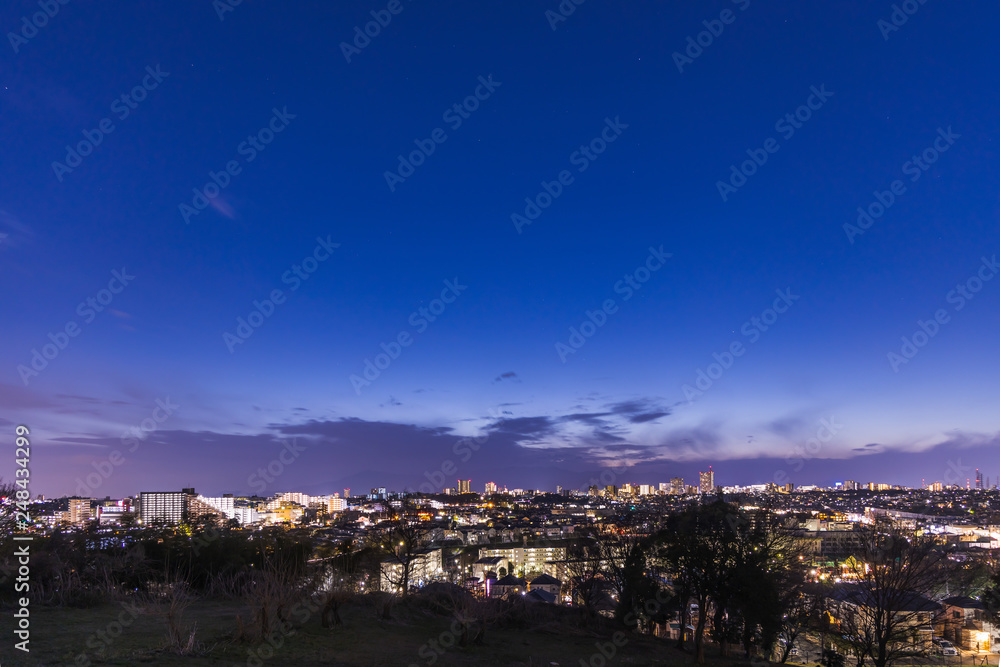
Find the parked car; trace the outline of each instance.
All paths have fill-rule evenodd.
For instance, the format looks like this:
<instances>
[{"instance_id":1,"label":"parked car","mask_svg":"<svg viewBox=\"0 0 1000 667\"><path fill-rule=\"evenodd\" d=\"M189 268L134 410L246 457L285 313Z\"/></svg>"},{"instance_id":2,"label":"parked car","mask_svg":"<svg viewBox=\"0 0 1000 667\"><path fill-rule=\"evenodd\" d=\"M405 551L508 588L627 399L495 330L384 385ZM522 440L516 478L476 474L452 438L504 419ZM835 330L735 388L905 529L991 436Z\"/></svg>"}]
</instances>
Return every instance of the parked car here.
<instances>
[{"instance_id":1,"label":"parked car","mask_svg":"<svg viewBox=\"0 0 1000 667\"><path fill-rule=\"evenodd\" d=\"M790 656L795 656L799 655L798 648L793 644L788 654ZM788 642L784 637L778 639L779 645L781 650L783 651Z\"/></svg>"}]
</instances>

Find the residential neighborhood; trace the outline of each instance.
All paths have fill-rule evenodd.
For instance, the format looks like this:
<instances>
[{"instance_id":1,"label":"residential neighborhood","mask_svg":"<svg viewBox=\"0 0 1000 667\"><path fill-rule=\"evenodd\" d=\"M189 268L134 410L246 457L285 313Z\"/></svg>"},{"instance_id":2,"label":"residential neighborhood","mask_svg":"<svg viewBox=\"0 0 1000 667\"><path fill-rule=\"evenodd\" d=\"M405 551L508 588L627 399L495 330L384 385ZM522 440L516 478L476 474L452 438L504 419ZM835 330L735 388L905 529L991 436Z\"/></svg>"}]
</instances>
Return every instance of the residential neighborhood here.
<instances>
[{"instance_id":1,"label":"residential neighborhood","mask_svg":"<svg viewBox=\"0 0 1000 667\"><path fill-rule=\"evenodd\" d=\"M726 488L705 481L698 486L630 484L553 493L486 486L495 493L452 492L434 495L391 492L381 488L364 495L313 496L287 491L268 498L199 495L192 488L176 492L143 492L134 498L37 500L33 504L38 535L74 533L88 536L88 549L102 550L115 541L141 540L146 531L190 531L196 548L224 536L284 535L306 547L310 566L326 568L325 590L402 598L427 590L464 592L472 600L521 600L526 604L578 609L613 621L633 612L633 631L703 653L708 645L726 653L734 649L787 662L846 660L848 664L913 664L928 659L988 664L1000 642L995 585L1000 543L1000 494L991 489L810 489L806 490Z\"/></svg>"}]
</instances>

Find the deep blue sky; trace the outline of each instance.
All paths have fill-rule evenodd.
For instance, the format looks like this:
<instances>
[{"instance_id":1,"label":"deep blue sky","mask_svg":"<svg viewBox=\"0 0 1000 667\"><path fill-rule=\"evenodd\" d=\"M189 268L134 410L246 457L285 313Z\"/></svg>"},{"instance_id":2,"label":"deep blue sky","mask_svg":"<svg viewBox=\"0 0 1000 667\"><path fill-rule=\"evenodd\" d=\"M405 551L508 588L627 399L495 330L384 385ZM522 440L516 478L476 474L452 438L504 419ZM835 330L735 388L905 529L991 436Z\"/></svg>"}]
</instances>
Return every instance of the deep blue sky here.
<instances>
[{"instance_id":1,"label":"deep blue sky","mask_svg":"<svg viewBox=\"0 0 1000 667\"><path fill-rule=\"evenodd\" d=\"M71 494L95 467L113 471L88 490L96 497L193 486L206 493L418 486L444 467L449 486L459 477L517 487L585 486L593 479L658 483L714 464L719 484L766 482L782 471L799 484L855 479L912 484L961 479L948 465L978 466L997 479L1000 280L987 280L969 302L949 294L1000 251L997 143L1000 115L996 70L996 4L927 2L891 33L878 26L893 13L891 2L814 6L791 2L583 3L553 30L546 14L557 2L409 2L348 64L341 45L388 3L286 3L246 0L222 16L207 2L66 3L33 37L1 44L0 278L3 282L0 425L27 424L33 430L32 488L49 495ZM390 189L384 175L439 127L447 137L414 173ZM519 227L510 219L565 169L572 180L532 224ZM233 159L238 173L204 211L185 217L180 207ZM941 308L947 320L907 364L887 357ZM277 288L285 301L242 343L223 339ZM863 235L844 229L898 178L905 189ZM71 173L54 166L106 117L114 128ZM615 301L605 323L571 355L557 347L609 298ZM352 382L401 331L413 341L367 386ZM293 437L303 451L263 490L250 481ZM680 72L675 57L725 10L731 22ZM79 331L36 376L21 369L72 321ZM768 160L724 201L718 189L749 151ZM123 270L134 277L99 314L77 309ZM39 4L17 0L0 10L3 33L18 32ZM319 237L336 248L296 290L292 269L316 251ZM759 336L750 323L788 289L798 299ZM418 309L435 307L447 280L464 287L426 329ZM134 441L121 435L153 417L158 399L176 404L151 432ZM905 163L951 132L936 162L919 173ZM283 129L255 157L243 142L273 121ZM458 128L446 110L478 91L483 98ZM622 280L647 263L660 267L630 298ZM810 101L815 108L793 133L776 122ZM744 351L723 373L708 366L736 340ZM145 79L149 90L133 110L114 102ZM593 161L576 152L602 134L615 139ZM478 452L455 454L461 436L485 438ZM701 370L718 376L705 392L691 393ZM817 436L803 463L783 460ZM13 477L13 452L0 471Z\"/></svg>"}]
</instances>

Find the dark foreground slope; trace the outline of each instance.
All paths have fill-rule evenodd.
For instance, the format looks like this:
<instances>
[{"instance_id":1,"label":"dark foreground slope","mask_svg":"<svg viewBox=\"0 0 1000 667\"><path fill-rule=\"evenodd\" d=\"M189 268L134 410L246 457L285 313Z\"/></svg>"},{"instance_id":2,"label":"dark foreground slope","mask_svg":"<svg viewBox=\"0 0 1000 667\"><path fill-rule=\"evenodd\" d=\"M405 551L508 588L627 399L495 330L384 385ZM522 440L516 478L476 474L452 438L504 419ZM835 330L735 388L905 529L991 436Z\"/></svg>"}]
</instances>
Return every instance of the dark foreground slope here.
<instances>
[{"instance_id":1,"label":"dark foreground slope","mask_svg":"<svg viewBox=\"0 0 1000 667\"><path fill-rule=\"evenodd\" d=\"M248 623L248 609L239 602L198 601L185 610L178 625L183 635L182 650L168 649L168 623L164 608L131 609L126 605L106 605L89 609L32 608L30 657L14 649L9 641L0 650L3 665L160 665L168 667L212 665L316 665L354 667L428 665L449 666L514 665L537 666L562 665L693 665L692 656L659 639L613 633L613 628L582 622L573 610L549 607L528 610L526 618L490 623L481 642L460 647L460 627L454 614L418 599L395 605L389 619L381 619L374 601L361 596L341 606L342 625L323 629L319 613L301 614L291 632L274 637L274 646L237 639L239 623ZM740 660L723 660L709 655L709 665L738 664ZM192 628L195 640L189 643Z\"/></svg>"}]
</instances>

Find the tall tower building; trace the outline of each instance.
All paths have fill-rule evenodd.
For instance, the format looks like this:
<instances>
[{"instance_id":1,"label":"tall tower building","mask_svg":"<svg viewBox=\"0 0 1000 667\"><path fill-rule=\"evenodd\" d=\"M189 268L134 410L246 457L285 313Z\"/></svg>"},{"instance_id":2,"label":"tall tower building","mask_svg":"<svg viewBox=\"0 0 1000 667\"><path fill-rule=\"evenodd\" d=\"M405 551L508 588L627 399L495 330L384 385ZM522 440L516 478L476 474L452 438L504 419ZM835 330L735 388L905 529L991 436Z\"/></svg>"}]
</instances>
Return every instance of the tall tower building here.
<instances>
[{"instance_id":1,"label":"tall tower building","mask_svg":"<svg viewBox=\"0 0 1000 667\"><path fill-rule=\"evenodd\" d=\"M173 525L181 523L185 520L187 500L187 493L182 492L140 492L140 519L142 524L146 525L161 523Z\"/></svg>"},{"instance_id":2,"label":"tall tower building","mask_svg":"<svg viewBox=\"0 0 1000 667\"><path fill-rule=\"evenodd\" d=\"M487 482L485 485L485 495L493 495L498 492L498 488L496 482Z\"/></svg>"},{"instance_id":3,"label":"tall tower building","mask_svg":"<svg viewBox=\"0 0 1000 667\"><path fill-rule=\"evenodd\" d=\"M700 492L703 494L713 493L715 488L714 481L714 473L710 465L708 472L699 472Z\"/></svg>"},{"instance_id":4,"label":"tall tower building","mask_svg":"<svg viewBox=\"0 0 1000 667\"><path fill-rule=\"evenodd\" d=\"M683 478L679 477L675 477L671 479L671 493L675 495L683 495L685 490L684 487L684 482Z\"/></svg>"},{"instance_id":5,"label":"tall tower building","mask_svg":"<svg viewBox=\"0 0 1000 667\"><path fill-rule=\"evenodd\" d=\"M346 507L345 499L339 497L339 494L335 493L333 497L328 499L327 504L327 512L330 514L334 514L345 511Z\"/></svg>"},{"instance_id":6,"label":"tall tower building","mask_svg":"<svg viewBox=\"0 0 1000 667\"><path fill-rule=\"evenodd\" d=\"M71 498L68 502L68 515L70 524L80 525L92 519L91 506L91 498Z\"/></svg>"},{"instance_id":7,"label":"tall tower building","mask_svg":"<svg viewBox=\"0 0 1000 667\"><path fill-rule=\"evenodd\" d=\"M459 479L457 488L459 494L467 494L471 492L471 480L463 480Z\"/></svg>"}]
</instances>

